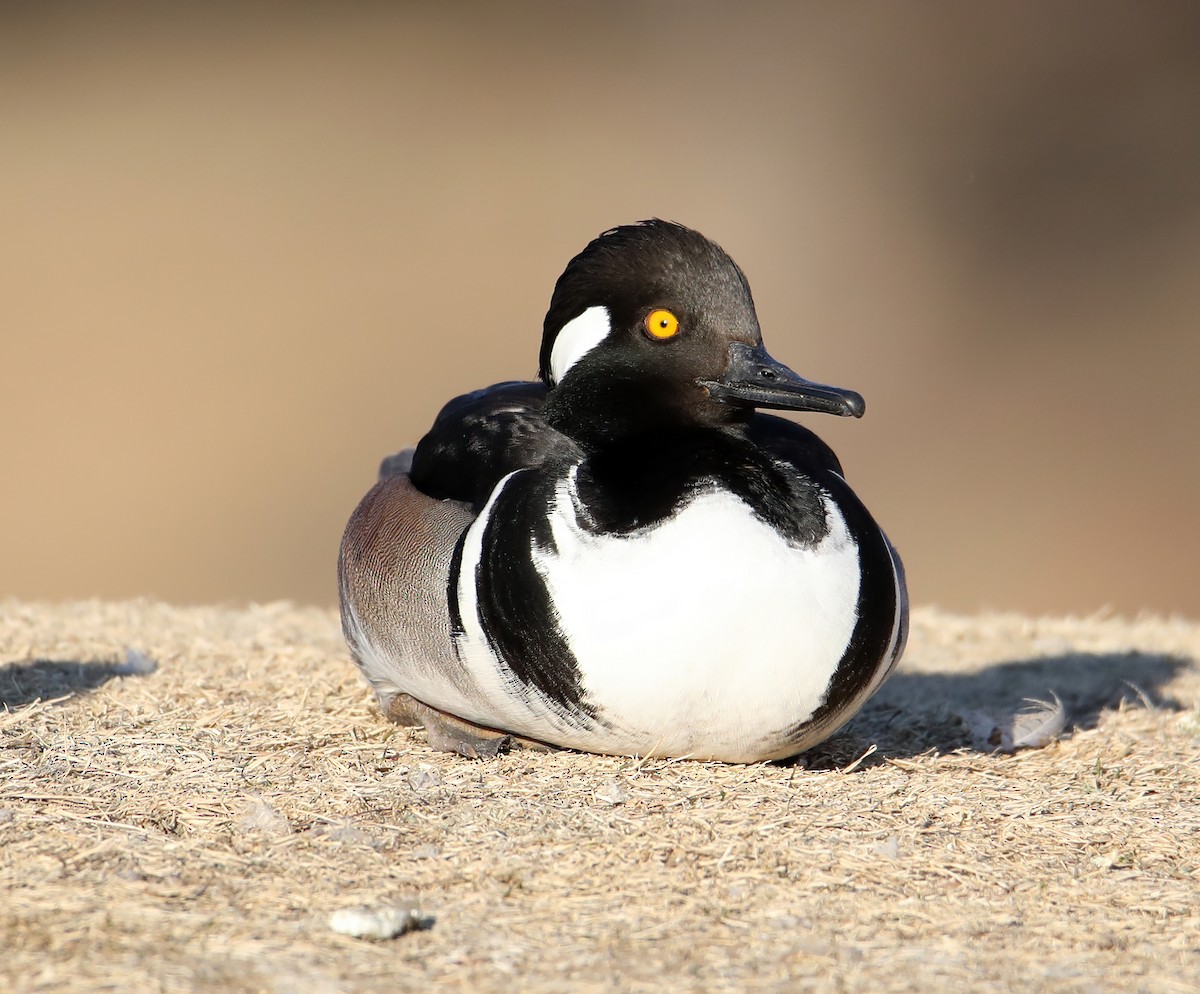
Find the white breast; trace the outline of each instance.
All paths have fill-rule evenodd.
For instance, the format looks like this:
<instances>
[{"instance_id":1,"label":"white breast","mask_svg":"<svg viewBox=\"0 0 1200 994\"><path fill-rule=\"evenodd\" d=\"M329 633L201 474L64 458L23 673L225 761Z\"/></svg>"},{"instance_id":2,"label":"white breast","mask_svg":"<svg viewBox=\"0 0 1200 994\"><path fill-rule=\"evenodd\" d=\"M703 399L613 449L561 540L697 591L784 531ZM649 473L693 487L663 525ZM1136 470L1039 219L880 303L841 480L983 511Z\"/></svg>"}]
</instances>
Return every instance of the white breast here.
<instances>
[{"instance_id":1,"label":"white breast","mask_svg":"<svg viewBox=\"0 0 1200 994\"><path fill-rule=\"evenodd\" d=\"M534 555L580 668L588 699L615 725L608 743L591 733L578 747L735 759L762 755L765 730L781 731L806 719L821 704L833 673L847 647L856 621L860 571L857 549L837 508L825 500L829 531L813 549L794 548L735 496L721 490L699 496L674 517L652 530L629 537L592 535L578 526L572 479L559 484L552 521L556 553Z\"/></svg>"}]
</instances>

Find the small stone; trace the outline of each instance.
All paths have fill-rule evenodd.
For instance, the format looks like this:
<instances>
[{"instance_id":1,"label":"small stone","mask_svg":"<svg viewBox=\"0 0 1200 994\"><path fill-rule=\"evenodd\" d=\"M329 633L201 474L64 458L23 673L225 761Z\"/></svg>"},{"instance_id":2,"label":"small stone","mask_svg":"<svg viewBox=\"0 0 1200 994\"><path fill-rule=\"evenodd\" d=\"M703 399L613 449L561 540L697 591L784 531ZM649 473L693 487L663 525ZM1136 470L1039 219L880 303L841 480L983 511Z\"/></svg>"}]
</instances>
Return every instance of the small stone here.
<instances>
[{"instance_id":1,"label":"small stone","mask_svg":"<svg viewBox=\"0 0 1200 994\"><path fill-rule=\"evenodd\" d=\"M440 857L442 853L442 849L438 845L430 843L418 847L412 850L409 854L411 858L420 860L427 859L434 859Z\"/></svg>"},{"instance_id":2,"label":"small stone","mask_svg":"<svg viewBox=\"0 0 1200 994\"><path fill-rule=\"evenodd\" d=\"M262 798L254 798L247 805L238 823L242 833L269 837L278 837L290 834L291 826L286 817Z\"/></svg>"},{"instance_id":3,"label":"small stone","mask_svg":"<svg viewBox=\"0 0 1200 994\"><path fill-rule=\"evenodd\" d=\"M349 908L336 910L329 918L329 927L337 933L370 941L390 940L421 926L421 917L418 910L412 907L388 907L384 908Z\"/></svg>"},{"instance_id":4,"label":"small stone","mask_svg":"<svg viewBox=\"0 0 1200 994\"><path fill-rule=\"evenodd\" d=\"M629 791L614 780L598 788L594 794L597 799L613 805L619 805L628 801L632 796Z\"/></svg>"},{"instance_id":5,"label":"small stone","mask_svg":"<svg viewBox=\"0 0 1200 994\"><path fill-rule=\"evenodd\" d=\"M331 823L318 823L309 830L309 834L316 837L321 837L336 842L367 845L378 849L381 845L381 841L349 822L335 822Z\"/></svg>"},{"instance_id":6,"label":"small stone","mask_svg":"<svg viewBox=\"0 0 1200 994\"><path fill-rule=\"evenodd\" d=\"M435 771L428 769L418 769L409 771L407 778L409 784L412 789L420 791L437 787L441 785L441 779Z\"/></svg>"},{"instance_id":7,"label":"small stone","mask_svg":"<svg viewBox=\"0 0 1200 994\"><path fill-rule=\"evenodd\" d=\"M873 847L873 853L884 858L893 860L899 858L899 844L897 835L892 835L882 842Z\"/></svg>"}]
</instances>

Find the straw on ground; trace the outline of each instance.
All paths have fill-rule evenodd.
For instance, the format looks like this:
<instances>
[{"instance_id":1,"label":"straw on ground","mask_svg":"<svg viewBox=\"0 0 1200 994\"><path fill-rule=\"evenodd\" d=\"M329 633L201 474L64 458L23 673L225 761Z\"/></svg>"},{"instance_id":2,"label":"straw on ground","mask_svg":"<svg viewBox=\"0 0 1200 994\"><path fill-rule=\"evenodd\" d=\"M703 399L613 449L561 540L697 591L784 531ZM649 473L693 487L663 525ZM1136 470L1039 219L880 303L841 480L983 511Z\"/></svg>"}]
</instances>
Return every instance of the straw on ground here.
<instances>
[{"instance_id":1,"label":"straw on ground","mask_svg":"<svg viewBox=\"0 0 1200 994\"><path fill-rule=\"evenodd\" d=\"M345 653L332 612L273 605L243 611L93 603L52 606L7 602L0 615L0 989L10 991L364 992L391 989L548 992L617 990L870 991L977 989L1196 991L1200 982L1200 627L1181 621L950 616L918 610L906 663L864 713L801 765L730 766L558 753L513 753L486 764L428 751L420 734L385 723ZM976 712L1000 719L1054 693L1068 710L1067 737L1007 755L977 743L961 715ZM370 943L329 928L337 910L418 909L424 926Z\"/></svg>"}]
</instances>

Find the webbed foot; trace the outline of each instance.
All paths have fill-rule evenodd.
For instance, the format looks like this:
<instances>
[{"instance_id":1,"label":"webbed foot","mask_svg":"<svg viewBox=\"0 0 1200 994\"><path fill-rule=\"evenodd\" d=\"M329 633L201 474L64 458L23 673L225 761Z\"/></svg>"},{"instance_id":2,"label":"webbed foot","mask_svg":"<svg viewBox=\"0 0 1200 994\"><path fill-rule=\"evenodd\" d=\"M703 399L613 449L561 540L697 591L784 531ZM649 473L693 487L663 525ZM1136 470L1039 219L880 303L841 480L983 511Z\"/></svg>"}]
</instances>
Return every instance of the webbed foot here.
<instances>
[{"instance_id":1,"label":"webbed foot","mask_svg":"<svg viewBox=\"0 0 1200 994\"><path fill-rule=\"evenodd\" d=\"M386 717L398 724L409 726L424 726L429 745L436 750L451 752L473 759L491 759L514 748L522 748L538 751L552 751L556 747L499 730L475 724L431 707L406 694L400 694L388 701L384 712Z\"/></svg>"}]
</instances>

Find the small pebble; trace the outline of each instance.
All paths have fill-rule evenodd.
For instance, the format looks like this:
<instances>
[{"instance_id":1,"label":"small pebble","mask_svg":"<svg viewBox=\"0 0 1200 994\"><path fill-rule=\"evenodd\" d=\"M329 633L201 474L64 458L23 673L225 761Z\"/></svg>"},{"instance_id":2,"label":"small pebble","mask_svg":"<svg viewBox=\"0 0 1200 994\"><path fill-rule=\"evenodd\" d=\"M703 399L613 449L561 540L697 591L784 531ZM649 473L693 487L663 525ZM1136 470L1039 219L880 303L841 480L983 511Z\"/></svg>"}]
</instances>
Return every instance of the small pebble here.
<instances>
[{"instance_id":1,"label":"small pebble","mask_svg":"<svg viewBox=\"0 0 1200 994\"><path fill-rule=\"evenodd\" d=\"M372 941L381 941L395 938L420 926L421 919L417 909L410 907L371 908L353 908L339 909L330 916L329 927L340 934Z\"/></svg>"},{"instance_id":2,"label":"small pebble","mask_svg":"<svg viewBox=\"0 0 1200 994\"><path fill-rule=\"evenodd\" d=\"M631 798L631 793L614 780L596 789L594 796L600 800L613 805L623 804Z\"/></svg>"},{"instance_id":3,"label":"small pebble","mask_svg":"<svg viewBox=\"0 0 1200 994\"><path fill-rule=\"evenodd\" d=\"M260 797L254 797L247 803L237 824L243 833L271 838L289 835L292 829L286 817L276 809Z\"/></svg>"},{"instance_id":4,"label":"small pebble","mask_svg":"<svg viewBox=\"0 0 1200 994\"><path fill-rule=\"evenodd\" d=\"M891 835L887 839L873 847L873 853L884 858L894 860L899 858L899 844L897 835Z\"/></svg>"},{"instance_id":5,"label":"small pebble","mask_svg":"<svg viewBox=\"0 0 1200 994\"><path fill-rule=\"evenodd\" d=\"M375 848L380 848L383 842L349 822L316 823L308 830L311 836L322 838L337 842L366 845Z\"/></svg>"},{"instance_id":6,"label":"small pebble","mask_svg":"<svg viewBox=\"0 0 1200 994\"><path fill-rule=\"evenodd\" d=\"M417 847L409 853L410 857L414 859L434 859L440 857L442 853L442 849L437 845L432 843Z\"/></svg>"},{"instance_id":7,"label":"small pebble","mask_svg":"<svg viewBox=\"0 0 1200 994\"><path fill-rule=\"evenodd\" d=\"M435 771L428 769L416 769L409 772L407 776L408 782L411 788L418 791L434 788L441 785L441 780L439 776Z\"/></svg>"}]
</instances>

